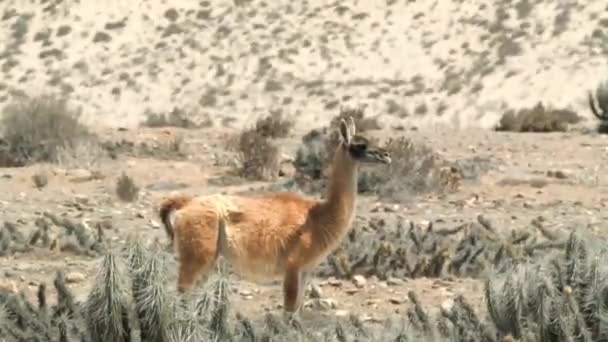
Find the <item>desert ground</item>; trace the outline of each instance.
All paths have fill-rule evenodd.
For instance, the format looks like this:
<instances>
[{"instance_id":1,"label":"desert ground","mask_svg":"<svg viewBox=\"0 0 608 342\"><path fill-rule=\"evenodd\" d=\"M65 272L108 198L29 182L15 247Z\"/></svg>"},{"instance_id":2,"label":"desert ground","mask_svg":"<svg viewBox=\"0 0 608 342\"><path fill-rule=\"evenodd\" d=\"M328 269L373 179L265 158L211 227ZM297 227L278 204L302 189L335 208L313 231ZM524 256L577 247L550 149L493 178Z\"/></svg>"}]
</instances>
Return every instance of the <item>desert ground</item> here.
<instances>
[{"instance_id":1,"label":"desert ground","mask_svg":"<svg viewBox=\"0 0 608 342\"><path fill-rule=\"evenodd\" d=\"M245 194L289 189L319 199L324 193L293 184L300 171L294 162L308 132L327 127L343 107L359 107L377 124L363 132L381 142L400 138L428 148L410 158L425 158L431 153L462 176L450 190L435 184L413 191L408 182L434 171L417 167L402 175L396 167L363 166L361 171L387 174L358 197L354 230L369 234L344 241L332 257L351 259L358 254L372 254L391 231L424 235L430 228L441 231L465 226L446 246L452 258L460 252L456 248L473 230L488 228L496 239L516 239L521 233L532 246L550 233L563 238L572 231L584 232L603 242L608 231L604 209L608 203L607 136L596 132L597 121L587 105L587 93L604 80L608 20L606 4L599 1L548 2L524 0L509 2L459 1L356 1L346 4L324 1L100 1L1 1L0 108L48 94L63 98L96 137L62 151L55 159L0 167L0 213L6 232L15 227L26 243L4 246L0 260L0 287L35 299L40 283L51 287L58 271L64 272L68 288L83 302L94 285L104 255L78 245L48 214L80 225L88 235L102 239L109 250L119 250L132 240L142 241L170 259L166 286L175 287L175 263L158 215L159 201L170 194ZM474 263L464 271L448 261L440 272L404 271L405 265L380 271L369 265L347 276L334 270L328 261L323 264L308 287L304 319L356 315L379 327L388 317L403 316L412 304L407 292L414 291L422 304L434 313L449 306L460 294L485 316L484 279L492 271ZM278 160L269 177L254 177L240 171L244 152L233 143L258 120L274 112L293 122L287 134L272 139ZM529 108L540 102L547 107L573 111L581 120L557 132L515 132L494 130L505 111ZM233 310L251 318L282 309L281 283L253 283L231 274ZM133 199L123 200L116 192L122 175L128 176L138 190ZM40 220L48 223L48 242L32 242L32 236L40 227ZM153 122L172 113L183 121ZM411 161L395 157L398 166ZM389 196L384 182L395 189ZM370 231L381 222L384 228Z\"/></svg>"}]
</instances>

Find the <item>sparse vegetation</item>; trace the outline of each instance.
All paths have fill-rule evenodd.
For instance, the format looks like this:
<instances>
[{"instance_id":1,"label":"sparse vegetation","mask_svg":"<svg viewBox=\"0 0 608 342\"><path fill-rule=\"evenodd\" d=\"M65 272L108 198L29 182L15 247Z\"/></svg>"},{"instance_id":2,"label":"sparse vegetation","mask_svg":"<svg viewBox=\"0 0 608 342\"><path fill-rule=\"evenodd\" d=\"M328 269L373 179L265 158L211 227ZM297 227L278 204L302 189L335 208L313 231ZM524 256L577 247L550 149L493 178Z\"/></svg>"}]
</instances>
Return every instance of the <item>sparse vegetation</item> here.
<instances>
[{"instance_id":1,"label":"sparse vegetation","mask_svg":"<svg viewBox=\"0 0 608 342\"><path fill-rule=\"evenodd\" d=\"M36 188L41 189L45 187L48 183L48 178L47 174L42 172L37 172L39 173L35 173L32 177L32 180Z\"/></svg>"},{"instance_id":2,"label":"sparse vegetation","mask_svg":"<svg viewBox=\"0 0 608 342\"><path fill-rule=\"evenodd\" d=\"M236 148L241 166L239 172L241 176L250 179L258 179L267 180L274 179L279 173L281 158L280 153L280 149L274 139L279 138L286 137L293 126L293 120L286 118L279 112L273 112L267 116L260 118L253 127L247 128L241 132L237 138Z\"/></svg>"},{"instance_id":3,"label":"sparse vegetation","mask_svg":"<svg viewBox=\"0 0 608 342\"><path fill-rule=\"evenodd\" d=\"M70 149L86 141L95 141L96 139L79 120L79 113L67 106L67 100L46 96L35 98L24 98L8 105L4 108L2 118L0 122L2 133L0 143L0 166L22 166L37 162L57 162L59 152L63 149Z\"/></svg>"},{"instance_id":4,"label":"sparse vegetation","mask_svg":"<svg viewBox=\"0 0 608 342\"><path fill-rule=\"evenodd\" d=\"M547 108L540 102L532 108L522 109L517 112L510 110L504 113L499 124L495 129L499 131L526 132L546 132L567 131L568 125L578 123L581 119L576 112L566 109L555 109Z\"/></svg>"},{"instance_id":5,"label":"sparse vegetation","mask_svg":"<svg viewBox=\"0 0 608 342\"><path fill-rule=\"evenodd\" d=\"M132 202L136 200L138 196L139 192L139 188L135 183L133 179L125 173L123 172L119 178L117 179L115 191L119 199L126 202Z\"/></svg>"},{"instance_id":6,"label":"sparse vegetation","mask_svg":"<svg viewBox=\"0 0 608 342\"><path fill-rule=\"evenodd\" d=\"M182 109L175 107L170 113L166 114L162 114L149 112L146 117L146 120L142 124L143 126L148 127L168 127L191 128L197 128L203 126L209 126L213 124L210 119L203 123L199 124L193 121L189 114Z\"/></svg>"},{"instance_id":7,"label":"sparse vegetation","mask_svg":"<svg viewBox=\"0 0 608 342\"><path fill-rule=\"evenodd\" d=\"M404 200L415 194L431 191L443 191L456 189L459 185L461 177L460 172L456 164L450 163L428 147L421 144L417 144L406 138L394 138L386 141L383 147L389 151L394 162L381 170L367 170L363 168L359 180L359 191L376 193L387 198ZM359 132L371 131L380 128L376 118L366 118L362 108L350 109L343 108L332 120L328 129L310 131L303 139L303 146L298 150L294 164L297 171L296 180L304 190L311 192L319 192L324 183L317 181L325 179L328 166L339 141L339 136L336 129L338 123L341 118L352 115L355 119Z\"/></svg>"},{"instance_id":8,"label":"sparse vegetation","mask_svg":"<svg viewBox=\"0 0 608 342\"><path fill-rule=\"evenodd\" d=\"M412 290L407 293L410 304L402 319L393 318L380 327L365 323L355 315L342 319L336 318L313 324L297 319L283 320L270 313L265 318L251 320L232 310L229 285L225 268L221 265L200 291L182 299L167 284L165 254L151 251L138 242L130 242L125 250L105 253L92 289L84 302L77 301L67 286L64 273L58 271L54 284L57 295L57 304L50 304L45 283L39 285L37 304L31 303L23 295L0 292L0 305L4 319L0 321L0 333L11 341L27 339L104 341L108 340L163 341L227 340L232 341L271 340L343 341L362 336L369 340L398 341L413 339L419 341L503 341L514 340L547 341L600 341L608 337L602 327L606 313L602 303L606 302L606 252L596 242L583 240L573 234L569 236L550 235L558 251L532 262L521 259L513 264L501 263L486 278L485 294L488 316L478 313L464 296L458 295L451 306L442 306L439 315L430 314ZM496 252L508 258L511 253L504 247ZM431 245L419 237L422 244ZM463 255L480 255L472 252ZM510 243L519 244L514 238Z\"/></svg>"}]
</instances>

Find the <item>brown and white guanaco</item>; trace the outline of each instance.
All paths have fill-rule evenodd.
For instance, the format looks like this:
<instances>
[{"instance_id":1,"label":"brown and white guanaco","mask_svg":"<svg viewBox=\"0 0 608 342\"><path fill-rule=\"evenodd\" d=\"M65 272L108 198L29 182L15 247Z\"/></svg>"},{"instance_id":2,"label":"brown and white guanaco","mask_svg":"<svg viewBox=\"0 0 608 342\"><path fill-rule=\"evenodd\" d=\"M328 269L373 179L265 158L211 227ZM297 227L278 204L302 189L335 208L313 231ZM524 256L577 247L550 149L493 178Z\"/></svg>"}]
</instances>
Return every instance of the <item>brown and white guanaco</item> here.
<instances>
[{"instance_id":1,"label":"brown and white guanaco","mask_svg":"<svg viewBox=\"0 0 608 342\"><path fill-rule=\"evenodd\" d=\"M284 310L288 313L295 313L301 306L308 275L321 261L337 247L351 227L355 209L357 192L357 170L360 163L391 164L391 159L388 151L373 145L367 138L356 134L356 128L352 117L347 120L341 119L339 130L341 140L335 151L325 200L309 199L294 193L274 193L252 196L212 195L196 197L192 196L175 196L164 199L160 207L160 217L175 248L179 265L177 286L180 293L188 291L211 270L220 255L226 259L236 273L253 280L283 278Z\"/></svg>"}]
</instances>

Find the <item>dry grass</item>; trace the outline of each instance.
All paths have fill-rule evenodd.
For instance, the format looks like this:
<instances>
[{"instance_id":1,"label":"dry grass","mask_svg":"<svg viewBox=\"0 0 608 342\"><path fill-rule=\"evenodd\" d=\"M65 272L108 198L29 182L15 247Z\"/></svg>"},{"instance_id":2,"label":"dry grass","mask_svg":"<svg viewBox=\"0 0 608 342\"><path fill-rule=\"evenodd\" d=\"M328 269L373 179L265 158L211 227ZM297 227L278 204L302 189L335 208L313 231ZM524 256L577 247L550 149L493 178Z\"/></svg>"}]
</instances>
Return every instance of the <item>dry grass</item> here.
<instances>
[{"instance_id":1,"label":"dry grass","mask_svg":"<svg viewBox=\"0 0 608 342\"><path fill-rule=\"evenodd\" d=\"M578 123L581 119L577 113L567 109L556 109L546 108L540 101L536 106L518 111L510 110L504 113L499 124L494 130L498 131L527 132L554 132L558 131L563 132L568 129L568 125Z\"/></svg>"},{"instance_id":2,"label":"dry grass","mask_svg":"<svg viewBox=\"0 0 608 342\"><path fill-rule=\"evenodd\" d=\"M85 141L96 141L95 137L89 131L79 120L79 112L68 107L66 100L48 96L44 96L36 98L24 98L16 101L6 106L1 120L2 136L0 151L0 166L7 166L12 167L25 165L38 162L57 162L61 150L74 148Z\"/></svg>"}]
</instances>

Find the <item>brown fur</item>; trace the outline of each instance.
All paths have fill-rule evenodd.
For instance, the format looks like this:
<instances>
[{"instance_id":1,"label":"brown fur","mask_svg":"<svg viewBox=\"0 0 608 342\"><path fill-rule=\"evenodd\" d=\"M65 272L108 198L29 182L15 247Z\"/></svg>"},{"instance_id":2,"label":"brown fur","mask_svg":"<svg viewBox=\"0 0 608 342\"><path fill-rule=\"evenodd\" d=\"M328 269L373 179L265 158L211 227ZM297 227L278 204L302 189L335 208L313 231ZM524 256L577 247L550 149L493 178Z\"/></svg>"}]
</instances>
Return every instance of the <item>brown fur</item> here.
<instances>
[{"instance_id":1,"label":"brown fur","mask_svg":"<svg viewBox=\"0 0 608 342\"><path fill-rule=\"evenodd\" d=\"M353 158L363 158L360 146L355 155L348 149L355 128L351 123L351 128L341 126L344 142L336 149L326 200L317 201L292 193L276 193L254 196L211 195L191 198L183 196L166 199L161 207L160 215L165 226L171 225L170 214L174 213L173 225L170 231L174 233L174 242L179 261L178 282L178 292L184 292L193 287L199 278L205 277L221 254L241 276L257 280L283 278L284 308L287 312L294 312L300 307L308 274L330 253L336 248L351 227L357 189L357 161ZM386 152L370 147L368 158L377 158L381 155L390 161Z\"/></svg>"},{"instance_id":2,"label":"brown fur","mask_svg":"<svg viewBox=\"0 0 608 342\"><path fill-rule=\"evenodd\" d=\"M173 197L167 198L161 202L159 213L160 218L165 228L165 230L172 242L174 238L174 233L172 225L169 219L169 215L172 211L180 209L189 202L193 198L190 196L177 196Z\"/></svg>"}]
</instances>

